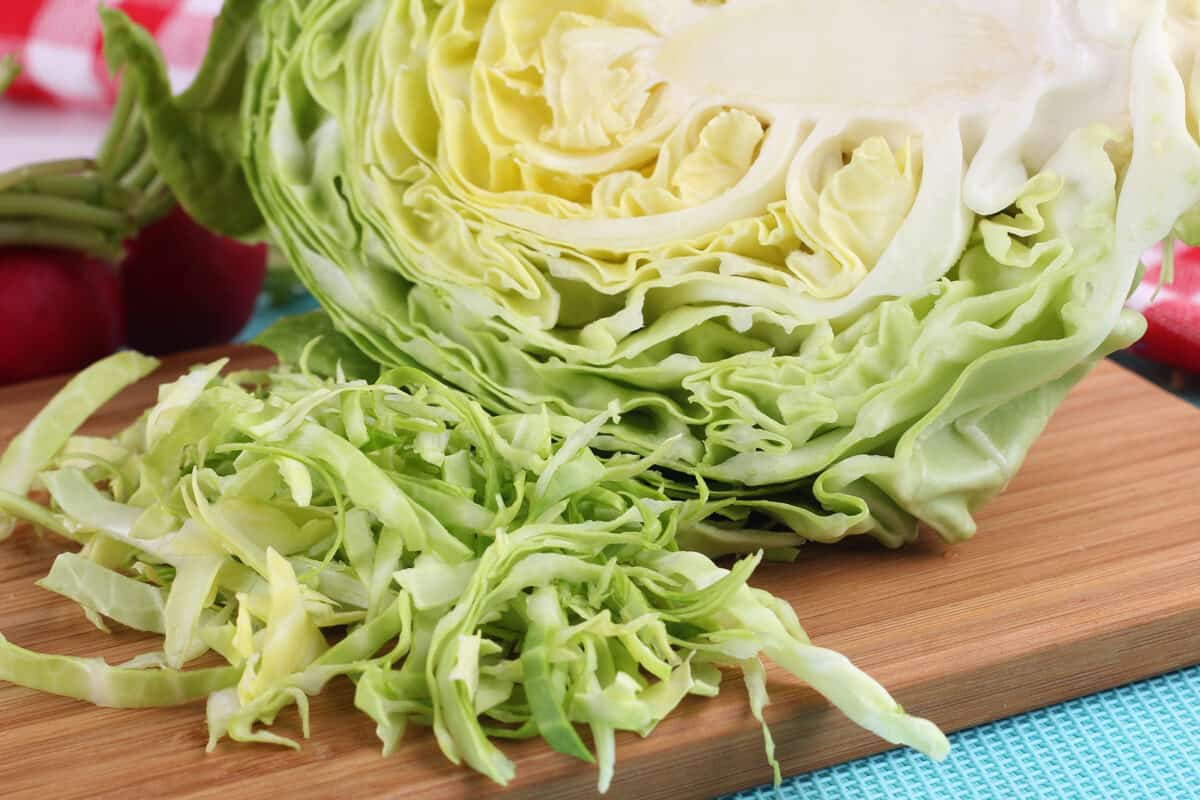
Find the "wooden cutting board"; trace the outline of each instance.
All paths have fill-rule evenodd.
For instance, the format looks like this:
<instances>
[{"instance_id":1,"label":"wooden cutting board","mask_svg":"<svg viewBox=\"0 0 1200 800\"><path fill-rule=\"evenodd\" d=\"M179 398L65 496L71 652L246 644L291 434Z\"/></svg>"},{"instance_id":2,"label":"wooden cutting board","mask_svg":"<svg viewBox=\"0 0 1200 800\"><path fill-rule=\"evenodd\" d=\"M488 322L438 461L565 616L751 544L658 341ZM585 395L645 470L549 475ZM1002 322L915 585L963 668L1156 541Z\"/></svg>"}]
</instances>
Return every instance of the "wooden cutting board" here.
<instances>
[{"instance_id":1,"label":"wooden cutting board","mask_svg":"<svg viewBox=\"0 0 1200 800\"><path fill-rule=\"evenodd\" d=\"M816 642L842 651L883 682L907 708L954 730L1200 662L1200 412L1116 366L1105 363L1077 388L1062 407L1009 490L982 513L978 537L951 549L928 537L900 552L885 551L866 541L807 548L797 564L764 566L753 582L789 600ZM103 709L6 685L0 688L0 787L6 796L52 797L202 795L226 798L369 796L472 798L496 791L485 779L445 762L427 731L414 727L394 757L381 758L371 722L352 709L349 683L343 680L312 702L313 735L301 752L225 742L206 756L202 704L143 712ZM740 680L729 677L718 699L691 698L647 739L619 734L617 776L609 797L703 798L769 781L759 730L750 716ZM92 628L73 604L34 586L64 544L25 529L0 545L0 630L17 644L54 653L101 655L116 661L153 649L152 638L126 631L105 635ZM886 749L887 745L851 725L803 684L772 670L770 720L786 775ZM595 770L532 741L505 747L519 767L510 795L559 798L595 796ZM93 432L109 432L131 420L154 397L154 385L187 364L223 353L209 351L169 360L167 368L113 402L89 425ZM0 389L0 441L5 441L45 402L61 380ZM262 350L230 349L237 366L263 365L271 360ZM280 724L294 729L294 713Z\"/></svg>"}]
</instances>

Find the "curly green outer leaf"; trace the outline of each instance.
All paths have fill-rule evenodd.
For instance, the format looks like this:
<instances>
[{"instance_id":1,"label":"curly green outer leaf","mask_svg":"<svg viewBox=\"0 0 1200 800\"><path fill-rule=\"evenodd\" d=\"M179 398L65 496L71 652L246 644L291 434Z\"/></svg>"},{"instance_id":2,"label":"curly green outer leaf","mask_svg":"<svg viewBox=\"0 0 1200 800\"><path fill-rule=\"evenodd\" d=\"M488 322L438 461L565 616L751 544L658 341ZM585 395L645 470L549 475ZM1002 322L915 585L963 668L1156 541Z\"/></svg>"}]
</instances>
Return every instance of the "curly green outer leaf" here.
<instances>
[{"instance_id":1,"label":"curly green outer leaf","mask_svg":"<svg viewBox=\"0 0 1200 800\"><path fill-rule=\"evenodd\" d=\"M284 317L257 336L252 343L272 350L286 363L301 363L302 357L305 365L319 375L334 376L339 367L347 378L373 380L379 376L380 365L364 354L348 337L337 331L328 315L320 311L314 311L309 313Z\"/></svg>"},{"instance_id":2,"label":"curly green outer leaf","mask_svg":"<svg viewBox=\"0 0 1200 800\"><path fill-rule=\"evenodd\" d=\"M255 28L258 0L232 0L226 2L215 24L205 60L191 88L174 98L163 59L150 34L121 12L102 6L99 11L103 25L105 59L113 73L124 69L125 79L136 83L141 112L156 167L187 212L200 223L227 236L249 236L261 228L263 219L252 199L240 161L242 88L248 69L247 42Z\"/></svg>"}]
</instances>

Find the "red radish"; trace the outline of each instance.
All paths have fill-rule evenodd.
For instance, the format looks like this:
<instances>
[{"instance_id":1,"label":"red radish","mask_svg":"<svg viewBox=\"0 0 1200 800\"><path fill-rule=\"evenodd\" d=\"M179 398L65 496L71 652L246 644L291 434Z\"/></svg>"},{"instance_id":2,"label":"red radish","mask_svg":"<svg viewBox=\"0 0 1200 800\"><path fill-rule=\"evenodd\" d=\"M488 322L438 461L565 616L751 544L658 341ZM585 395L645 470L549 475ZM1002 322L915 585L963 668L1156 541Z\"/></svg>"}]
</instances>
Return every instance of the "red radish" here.
<instances>
[{"instance_id":1,"label":"red radish","mask_svg":"<svg viewBox=\"0 0 1200 800\"><path fill-rule=\"evenodd\" d=\"M37 247L0 247L0 384L72 371L114 352L125 340L125 314L122 308L120 284L112 267L102 261L75 251Z\"/></svg>"},{"instance_id":2,"label":"red radish","mask_svg":"<svg viewBox=\"0 0 1200 800\"><path fill-rule=\"evenodd\" d=\"M227 342L239 333L251 317L266 274L267 254L266 245L248 245L213 234L193 221L178 206L166 216L143 229L128 245L128 254L121 266L121 278L129 324L129 345L138 350L155 355Z\"/></svg>"},{"instance_id":3,"label":"red radish","mask_svg":"<svg viewBox=\"0 0 1200 800\"><path fill-rule=\"evenodd\" d=\"M1146 271L1143 281L1130 300L1130 305L1142 311L1147 321L1147 333L1132 349L1139 355L1179 369L1200 373L1200 248L1180 248L1176 250L1173 282L1162 287L1151 302L1161 271L1161 263L1151 263Z\"/></svg>"},{"instance_id":4,"label":"red radish","mask_svg":"<svg viewBox=\"0 0 1200 800\"><path fill-rule=\"evenodd\" d=\"M119 280L111 266L93 257L72 250L26 247L0 248L0 384L14 382L76 370L118 349L124 343L125 323Z\"/></svg>"}]
</instances>

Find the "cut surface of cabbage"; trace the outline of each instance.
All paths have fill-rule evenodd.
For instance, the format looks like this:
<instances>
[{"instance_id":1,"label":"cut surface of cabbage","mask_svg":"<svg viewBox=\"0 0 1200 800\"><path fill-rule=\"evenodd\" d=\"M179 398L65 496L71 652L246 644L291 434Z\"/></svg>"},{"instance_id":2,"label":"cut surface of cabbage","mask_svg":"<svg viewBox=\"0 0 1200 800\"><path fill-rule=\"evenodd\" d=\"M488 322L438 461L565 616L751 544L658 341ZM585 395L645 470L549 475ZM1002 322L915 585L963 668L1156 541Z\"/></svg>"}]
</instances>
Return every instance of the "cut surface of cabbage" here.
<instances>
[{"instance_id":1,"label":"cut surface of cabbage","mask_svg":"<svg viewBox=\"0 0 1200 800\"><path fill-rule=\"evenodd\" d=\"M662 478L679 497L695 493L698 477L730 501L704 548L750 550L770 531L779 547L867 532L892 546L910 540L922 520L951 540L973 534L975 510L1009 481L1060 399L1097 359L1139 337L1143 322L1123 306L1144 248L1163 237L1200 198L1200 147L1196 144L1195 14L1182 4L1059 0L1000 4L954 0L932 3L637 0L302 0L263 3L252 17L255 42L239 108L245 178L265 221L340 330L383 364L416 364L474 395L493 414L549 407L562 419L590 420L613 404L621 411L600 429L594 443L600 449L663 455Z\"/></svg>"},{"instance_id":2,"label":"cut surface of cabbage","mask_svg":"<svg viewBox=\"0 0 1200 800\"><path fill-rule=\"evenodd\" d=\"M557 419L590 420L616 404L592 443L601 450L661 455L660 476L675 497L694 496L700 481L729 501L705 547L751 550L767 532L780 547L868 532L891 546L911 539L922 520L953 541L974 533L974 512L1008 482L1059 401L1097 359L1139 337L1143 322L1123 305L1145 248L1173 232L1190 236L1200 192L1198 14L1188 2L1101 0L887 2L791 0L230 0L197 88L175 101L162 97L161 65L148 41L107 13L108 59L139 84L157 160L173 190L197 217L240 230L265 223L340 331L381 364L419 366L473 395L493 414L551 409ZM236 225L193 164L208 149L239 167L229 184L254 200ZM216 105L238 135L192 134L183 152L180 124Z\"/></svg>"}]
</instances>

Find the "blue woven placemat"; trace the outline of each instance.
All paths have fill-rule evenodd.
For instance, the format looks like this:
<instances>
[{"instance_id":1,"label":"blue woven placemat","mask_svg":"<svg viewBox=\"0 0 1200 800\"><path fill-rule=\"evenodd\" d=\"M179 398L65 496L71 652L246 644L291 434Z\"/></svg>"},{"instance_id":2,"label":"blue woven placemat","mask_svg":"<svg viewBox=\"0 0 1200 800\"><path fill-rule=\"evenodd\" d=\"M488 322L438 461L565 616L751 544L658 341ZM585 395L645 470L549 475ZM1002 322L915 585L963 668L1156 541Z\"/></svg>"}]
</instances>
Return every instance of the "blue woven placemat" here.
<instances>
[{"instance_id":1,"label":"blue woven placemat","mask_svg":"<svg viewBox=\"0 0 1200 800\"><path fill-rule=\"evenodd\" d=\"M786 779L778 795L769 785L729 795L724 800L899 800L937 798L964 800L1187 800L1200 797L1200 665L953 734L951 756L939 765L908 749L895 750Z\"/></svg>"}]
</instances>

